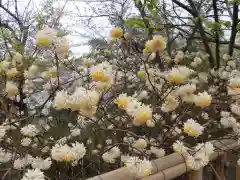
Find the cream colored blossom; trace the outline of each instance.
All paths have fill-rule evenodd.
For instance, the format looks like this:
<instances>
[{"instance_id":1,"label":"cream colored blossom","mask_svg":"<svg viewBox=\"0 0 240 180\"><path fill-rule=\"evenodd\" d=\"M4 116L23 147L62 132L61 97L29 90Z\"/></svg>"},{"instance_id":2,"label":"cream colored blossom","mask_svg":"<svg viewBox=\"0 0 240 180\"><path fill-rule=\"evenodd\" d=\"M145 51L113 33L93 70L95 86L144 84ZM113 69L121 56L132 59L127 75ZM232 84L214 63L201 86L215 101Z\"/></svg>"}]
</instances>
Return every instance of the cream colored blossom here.
<instances>
[{"instance_id":1,"label":"cream colored blossom","mask_svg":"<svg viewBox=\"0 0 240 180\"><path fill-rule=\"evenodd\" d=\"M188 167L194 170L198 170L205 166L209 163L209 158L206 154L202 153L198 153L198 151L195 155L191 156L192 155L187 156L186 163Z\"/></svg>"},{"instance_id":2,"label":"cream colored blossom","mask_svg":"<svg viewBox=\"0 0 240 180\"><path fill-rule=\"evenodd\" d=\"M166 47L166 45L165 38L160 35L155 35L152 40L147 41L145 45L145 49L146 51L151 53L154 52L162 52Z\"/></svg>"},{"instance_id":3,"label":"cream colored blossom","mask_svg":"<svg viewBox=\"0 0 240 180\"><path fill-rule=\"evenodd\" d=\"M73 110L78 110L84 115L88 117L93 117L97 109L97 105L100 98L100 96L98 92L94 90L86 90L86 89L82 87L78 87L72 95L68 97L67 104L68 102L68 107Z\"/></svg>"},{"instance_id":4,"label":"cream colored blossom","mask_svg":"<svg viewBox=\"0 0 240 180\"><path fill-rule=\"evenodd\" d=\"M68 57L69 47L69 43L67 39L68 38L62 37L64 38L58 38L55 43L55 49L58 56L58 58L62 59L62 58L64 59Z\"/></svg>"},{"instance_id":5,"label":"cream colored blossom","mask_svg":"<svg viewBox=\"0 0 240 180\"><path fill-rule=\"evenodd\" d=\"M152 120L152 110L149 106L143 105L141 106L134 111L131 115L132 115L134 119L133 122L134 125L141 125L146 124L148 120Z\"/></svg>"},{"instance_id":6,"label":"cream colored blossom","mask_svg":"<svg viewBox=\"0 0 240 180\"><path fill-rule=\"evenodd\" d=\"M34 137L40 132L35 125L31 124L29 124L21 128L21 134L25 135L23 136Z\"/></svg>"},{"instance_id":7,"label":"cream colored blossom","mask_svg":"<svg viewBox=\"0 0 240 180\"><path fill-rule=\"evenodd\" d=\"M129 156L124 162L125 166L129 169L129 171L135 175L136 177L140 178L149 176L152 172L153 167L152 166L151 162L145 159L142 160L137 157L131 157Z\"/></svg>"},{"instance_id":8,"label":"cream colored blossom","mask_svg":"<svg viewBox=\"0 0 240 180\"><path fill-rule=\"evenodd\" d=\"M15 68L10 68L12 69L7 70L6 74L8 79L15 78L19 73L19 71Z\"/></svg>"},{"instance_id":9,"label":"cream colored blossom","mask_svg":"<svg viewBox=\"0 0 240 180\"><path fill-rule=\"evenodd\" d=\"M61 90L63 91L60 91L56 92L56 95L53 102L53 107L59 110L62 109L68 109L69 107L68 99L69 97L67 93L68 92Z\"/></svg>"},{"instance_id":10,"label":"cream colored blossom","mask_svg":"<svg viewBox=\"0 0 240 180\"><path fill-rule=\"evenodd\" d=\"M157 148L152 146L150 150L152 154L153 152L154 156L155 154L157 158L161 158L161 157L165 156L165 150L161 148Z\"/></svg>"},{"instance_id":11,"label":"cream colored blossom","mask_svg":"<svg viewBox=\"0 0 240 180\"><path fill-rule=\"evenodd\" d=\"M211 105L212 99L211 95L210 95L205 91L202 93L197 93L199 94L194 96L194 101L195 105L202 108L207 107Z\"/></svg>"},{"instance_id":12,"label":"cream colored blossom","mask_svg":"<svg viewBox=\"0 0 240 180\"><path fill-rule=\"evenodd\" d=\"M232 128L236 127L237 121L234 117L230 116L226 116L228 117L221 117L220 122L223 126L225 128Z\"/></svg>"},{"instance_id":13,"label":"cream colored blossom","mask_svg":"<svg viewBox=\"0 0 240 180\"><path fill-rule=\"evenodd\" d=\"M119 108L124 109L126 109L127 108L129 104L133 99L131 96L127 96L127 94L120 94L116 100L114 101L116 105L117 104Z\"/></svg>"},{"instance_id":14,"label":"cream colored blossom","mask_svg":"<svg viewBox=\"0 0 240 180\"><path fill-rule=\"evenodd\" d=\"M37 157L36 159L35 157L31 163L32 168L36 169L45 170L49 169L51 166L52 162L50 158L51 157L49 157L45 159L44 159Z\"/></svg>"},{"instance_id":15,"label":"cream colored blossom","mask_svg":"<svg viewBox=\"0 0 240 180\"><path fill-rule=\"evenodd\" d=\"M200 72L199 74L198 72L198 77L200 81L200 82L207 83L208 81L208 74L205 72Z\"/></svg>"},{"instance_id":16,"label":"cream colored blossom","mask_svg":"<svg viewBox=\"0 0 240 180\"><path fill-rule=\"evenodd\" d=\"M229 81L229 87L233 89L240 88L240 77L233 77L235 78L231 78Z\"/></svg>"},{"instance_id":17,"label":"cream colored blossom","mask_svg":"<svg viewBox=\"0 0 240 180\"><path fill-rule=\"evenodd\" d=\"M170 112L175 110L179 105L179 101L177 97L170 94L170 95L167 96L163 104L162 105L161 110L164 112Z\"/></svg>"},{"instance_id":18,"label":"cream colored blossom","mask_svg":"<svg viewBox=\"0 0 240 180\"><path fill-rule=\"evenodd\" d=\"M237 103L233 104L232 103L230 107L232 112L239 116L240 116L240 105Z\"/></svg>"},{"instance_id":19,"label":"cream colored blossom","mask_svg":"<svg viewBox=\"0 0 240 180\"><path fill-rule=\"evenodd\" d=\"M174 142L172 146L173 146L173 150L178 153L182 153L180 154L186 153L189 148L188 148L185 146L184 145L181 141L177 140L178 141Z\"/></svg>"},{"instance_id":20,"label":"cream colored blossom","mask_svg":"<svg viewBox=\"0 0 240 180\"><path fill-rule=\"evenodd\" d=\"M43 72L42 77L43 75L43 78L47 80L51 78L56 78L58 74L57 69L57 67L55 66L52 67L47 70L48 71Z\"/></svg>"},{"instance_id":21,"label":"cream colored blossom","mask_svg":"<svg viewBox=\"0 0 240 180\"><path fill-rule=\"evenodd\" d=\"M24 75L25 75L25 78L31 79L35 77L36 75L37 77L38 71L38 66L34 65L31 65L28 70L29 71L26 71Z\"/></svg>"},{"instance_id":22,"label":"cream colored blossom","mask_svg":"<svg viewBox=\"0 0 240 180\"><path fill-rule=\"evenodd\" d=\"M174 62L177 64L181 62L184 58L184 54L183 51L178 51L174 59Z\"/></svg>"},{"instance_id":23,"label":"cream colored blossom","mask_svg":"<svg viewBox=\"0 0 240 180\"><path fill-rule=\"evenodd\" d=\"M166 79L172 83L177 84L184 84L189 77L192 73L193 72L192 70L188 68L183 66L179 66L178 68L172 68L172 69L168 74L166 78L168 78Z\"/></svg>"},{"instance_id":24,"label":"cream colored blossom","mask_svg":"<svg viewBox=\"0 0 240 180\"><path fill-rule=\"evenodd\" d=\"M21 180L45 180L45 177L43 172L38 169L36 169L30 170L29 168L27 172L26 172Z\"/></svg>"},{"instance_id":25,"label":"cream colored blossom","mask_svg":"<svg viewBox=\"0 0 240 180\"><path fill-rule=\"evenodd\" d=\"M56 38L57 33L56 31L52 29L47 26L45 26L42 30L38 31L36 35L36 44L42 47L50 48L53 42Z\"/></svg>"},{"instance_id":26,"label":"cream colored blossom","mask_svg":"<svg viewBox=\"0 0 240 180\"><path fill-rule=\"evenodd\" d=\"M136 140L133 145L133 147L139 149L143 149L147 147L147 143L145 139L139 138L141 139Z\"/></svg>"},{"instance_id":27,"label":"cream colored blossom","mask_svg":"<svg viewBox=\"0 0 240 180\"><path fill-rule=\"evenodd\" d=\"M6 127L2 125L0 127L0 142L2 140L5 135L7 131Z\"/></svg>"},{"instance_id":28,"label":"cream colored blossom","mask_svg":"<svg viewBox=\"0 0 240 180\"><path fill-rule=\"evenodd\" d=\"M20 53L16 53L13 57L12 59L12 63L14 67L18 68L22 67L24 63L23 62L23 57Z\"/></svg>"},{"instance_id":29,"label":"cream colored blossom","mask_svg":"<svg viewBox=\"0 0 240 180\"><path fill-rule=\"evenodd\" d=\"M198 65L202 64L202 59L199 57L195 57L194 60L194 62Z\"/></svg>"},{"instance_id":30,"label":"cream colored blossom","mask_svg":"<svg viewBox=\"0 0 240 180\"><path fill-rule=\"evenodd\" d=\"M5 90L7 94L7 97L11 98L12 97L18 94L18 89L17 85L13 82L11 81L7 81L6 84L6 89Z\"/></svg>"},{"instance_id":31,"label":"cream colored blossom","mask_svg":"<svg viewBox=\"0 0 240 180\"><path fill-rule=\"evenodd\" d=\"M91 67L90 71L90 75L93 81L102 82L110 82L112 78L113 74L112 76L112 66L107 62L103 62L99 64L98 64L95 66Z\"/></svg>"},{"instance_id":32,"label":"cream colored blossom","mask_svg":"<svg viewBox=\"0 0 240 180\"><path fill-rule=\"evenodd\" d=\"M11 63L9 61L5 60L3 61L1 61L0 64L0 73L5 72L6 72Z\"/></svg>"},{"instance_id":33,"label":"cream colored blossom","mask_svg":"<svg viewBox=\"0 0 240 180\"><path fill-rule=\"evenodd\" d=\"M105 162L112 164L116 162L116 158L120 157L121 152L119 148L118 147L114 147L112 148L108 151L103 154L102 157Z\"/></svg>"},{"instance_id":34,"label":"cream colored blossom","mask_svg":"<svg viewBox=\"0 0 240 180\"><path fill-rule=\"evenodd\" d=\"M183 128L185 133L189 135L190 136L196 137L200 136L203 132L204 131L204 127L202 126L194 120L192 119L188 119L187 122L184 123L184 127Z\"/></svg>"}]
</instances>

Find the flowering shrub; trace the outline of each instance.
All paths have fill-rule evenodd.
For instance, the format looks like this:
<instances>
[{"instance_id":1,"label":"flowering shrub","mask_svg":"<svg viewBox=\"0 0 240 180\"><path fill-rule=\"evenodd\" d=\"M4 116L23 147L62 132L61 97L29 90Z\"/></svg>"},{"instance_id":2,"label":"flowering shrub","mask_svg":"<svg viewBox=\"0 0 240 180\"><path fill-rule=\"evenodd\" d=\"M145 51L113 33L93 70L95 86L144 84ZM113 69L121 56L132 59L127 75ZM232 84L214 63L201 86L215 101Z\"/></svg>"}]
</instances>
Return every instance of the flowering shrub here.
<instances>
[{"instance_id":1,"label":"flowering shrub","mask_svg":"<svg viewBox=\"0 0 240 180\"><path fill-rule=\"evenodd\" d=\"M169 56L165 53L166 41L162 36L157 35L147 42L142 53L139 53L131 43L132 39L131 35L123 33L121 28L114 29L110 32L113 43L112 49L96 52L87 57L83 56L80 60L68 57L69 46L66 37L58 37L56 30L45 27L36 34L36 46L53 57L48 63L52 65L47 68L40 68L37 60L33 61L24 54L16 53L11 59L2 61L0 65L1 76L4 81L4 92L1 97L2 111L4 118L0 127L0 138L1 142L0 155L0 164L22 173L22 180L35 179L40 180L47 179L67 179L86 178L124 166L137 177L144 177L152 174L152 165L150 161L155 158L160 158L173 152L177 152L184 155L188 167L194 170L200 169L208 164L210 156L215 150L212 140L220 140L224 138L238 138L240 127L238 121L240 114L239 96L240 88L240 74L233 59L227 55L222 56L222 63L220 69L208 69L207 55L201 52L189 53L178 51ZM123 42L129 46L123 46Z\"/></svg>"}]
</instances>

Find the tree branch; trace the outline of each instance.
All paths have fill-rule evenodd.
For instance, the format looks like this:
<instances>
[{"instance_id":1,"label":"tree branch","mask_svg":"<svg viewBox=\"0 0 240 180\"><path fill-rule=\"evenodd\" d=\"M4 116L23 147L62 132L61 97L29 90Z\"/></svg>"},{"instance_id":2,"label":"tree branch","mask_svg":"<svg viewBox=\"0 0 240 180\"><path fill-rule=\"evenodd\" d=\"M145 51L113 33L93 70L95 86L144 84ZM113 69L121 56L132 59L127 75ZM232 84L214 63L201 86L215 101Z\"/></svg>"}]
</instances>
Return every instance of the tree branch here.
<instances>
[{"instance_id":1,"label":"tree branch","mask_svg":"<svg viewBox=\"0 0 240 180\"><path fill-rule=\"evenodd\" d=\"M137 4L136 0L134 0L135 7L139 10L141 16L145 25L148 30L148 38L151 39L152 39L153 34L153 30L150 25L149 20L146 19L147 15L144 9L142 2L140 0Z\"/></svg>"},{"instance_id":2,"label":"tree branch","mask_svg":"<svg viewBox=\"0 0 240 180\"><path fill-rule=\"evenodd\" d=\"M4 6L3 7L2 3L0 3L0 8L1 8L5 11L18 22L20 29L23 27L23 24L19 18L15 15L8 9Z\"/></svg>"},{"instance_id":3,"label":"tree branch","mask_svg":"<svg viewBox=\"0 0 240 180\"><path fill-rule=\"evenodd\" d=\"M211 50L208 44L207 38L205 32L204 28L202 24L202 22L199 16L199 14L197 10L193 1L192 0L188 0L189 3L192 9L193 13L193 17L196 18L197 18L197 20L196 24L199 30L200 35L201 35L205 50L209 55L209 61L212 68L214 67L214 58Z\"/></svg>"},{"instance_id":4,"label":"tree branch","mask_svg":"<svg viewBox=\"0 0 240 180\"><path fill-rule=\"evenodd\" d=\"M219 19L217 5L217 0L212 0L213 5L214 17L215 23L216 23L218 24L214 27L215 35L215 51L216 63L218 69L220 65L220 43L219 30L220 32L219 23Z\"/></svg>"},{"instance_id":5,"label":"tree branch","mask_svg":"<svg viewBox=\"0 0 240 180\"><path fill-rule=\"evenodd\" d=\"M234 49L233 46L235 42L237 31L238 17L239 7L238 2L235 2L233 6L233 10L232 25L231 31L230 42L228 52L228 53L231 57L233 54Z\"/></svg>"}]
</instances>

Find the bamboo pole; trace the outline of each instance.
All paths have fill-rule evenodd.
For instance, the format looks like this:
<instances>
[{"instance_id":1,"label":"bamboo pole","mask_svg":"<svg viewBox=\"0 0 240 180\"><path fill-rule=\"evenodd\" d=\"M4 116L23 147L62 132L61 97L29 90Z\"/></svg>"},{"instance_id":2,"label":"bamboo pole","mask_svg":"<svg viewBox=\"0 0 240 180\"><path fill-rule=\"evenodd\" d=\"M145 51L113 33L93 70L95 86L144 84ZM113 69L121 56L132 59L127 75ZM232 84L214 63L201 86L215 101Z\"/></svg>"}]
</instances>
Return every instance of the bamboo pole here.
<instances>
[{"instance_id":1,"label":"bamboo pole","mask_svg":"<svg viewBox=\"0 0 240 180\"><path fill-rule=\"evenodd\" d=\"M227 154L225 153L221 156L217 157L217 158L215 162L215 167L217 175L215 175L216 179L217 180L223 180L227 179L225 177L225 163L227 159Z\"/></svg>"},{"instance_id":2,"label":"bamboo pole","mask_svg":"<svg viewBox=\"0 0 240 180\"><path fill-rule=\"evenodd\" d=\"M164 170L158 173L152 175L148 177L144 178L144 180L170 180L175 178L182 174L185 174L181 172L187 172L187 167L185 163L181 163L181 164L175 166Z\"/></svg>"},{"instance_id":3,"label":"bamboo pole","mask_svg":"<svg viewBox=\"0 0 240 180\"><path fill-rule=\"evenodd\" d=\"M239 180L240 178L240 167L237 163L236 168L236 180Z\"/></svg>"},{"instance_id":4,"label":"bamboo pole","mask_svg":"<svg viewBox=\"0 0 240 180\"><path fill-rule=\"evenodd\" d=\"M152 175L146 178L143 179L145 180L171 180L184 174L190 171L190 169L188 169L185 163L182 163L178 165L164 170L155 174ZM211 155L210 160L211 161L215 160L218 157L224 154L225 153L224 151L230 149L235 149L239 148L239 143L232 143L234 144L223 145L225 146L221 149L224 150L221 152L216 152Z\"/></svg>"},{"instance_id":5,"label":"bamboo pole","mask_svg":"<svg viewBox=\"0 0 240 180\"><path fill-rule=\"evenodd\" d=\"M190 171L188 174L189 180L203 180L203 168L199 169L201 170L195 171Z\"/></svg>"},{"instance_id":6,"label":"bamboo pole","mask_svg":"<svg viewBox=\"0 0 240 180\"><path fill-rule=\"evenodd\" d=\"M172 154L153 161L152 160L153 170L152 175L151 175L143 180L170 180L179 176L191 170L187 169L183 155L176 153ZM129 172L130 171L126 168L121 168L89 179L87 180L110 180L114 179L119 180L135 180L135 176ZM218 156L223 155L225 150L232 149L237 147L240 145L233 140L224 140L220 142L219 141L215 142L214 141L214 145L218 150L222 150L223 151L213 153L210 158L211 161L216 159Z\"/></svg>"}]
</instances>

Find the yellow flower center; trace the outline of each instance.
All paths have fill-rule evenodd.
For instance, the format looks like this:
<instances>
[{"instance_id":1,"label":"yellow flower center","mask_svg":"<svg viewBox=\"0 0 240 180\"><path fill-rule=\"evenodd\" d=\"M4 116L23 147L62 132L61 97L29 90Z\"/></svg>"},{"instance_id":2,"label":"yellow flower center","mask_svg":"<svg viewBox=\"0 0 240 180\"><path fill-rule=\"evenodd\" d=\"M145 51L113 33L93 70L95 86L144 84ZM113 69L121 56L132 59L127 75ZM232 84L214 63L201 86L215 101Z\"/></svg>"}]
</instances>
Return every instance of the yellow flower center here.
<instances>
[{"instance_id":1,"label":"yellow flower center","mask_svg":"<svg viewBox=\"0 0 240 180\"><path fill-rule=\"evenodd\" d=\"M152 46L155 52L156 51L163 51L164 49L164 40L162 39L153 39L152 42Z\"/></svg>"},{"instance_id":2,"label":"yellow flower center","mask_svg":"<svg viewBox=\"0 0 240 180\"><path fill-rule=\"evenodd\" d=\"M47 38L37 38L36 41L37 41L36 44L43 47L50 48L51 46L51 41Z\"/></svg>"},{"instance_id":3,"label":"yellow flower center","mask_svg":"<svg viewBox=\"0 0 240 180\"><path fill-rule=\"evenodd\" d=\"M119 107L123 109L127 108L128 105L130 101L128 98L120 98L115 101L115 102Z\"/></svg>"},{"instance_id":4,"label":"yellow flower center","mask_svg":"<svg viewBox=\"0 0 240 180\"><path fill-rule=\"evenodd\" d=\"M235 89L240 88L240 84L236 83L231 84L230 85L229 84L230 88Z\"/></svg>"},{"instance_id":5,"label":"yellow flower center","mask_svg":"<svg viewBox=\"0 0 240 180\"><path fill-rule=\"evenodd\" d=\"M150 175L152 171L152 168L147 168L144 172L143 176L146 177Z\"/></svg>"},{"instance_id":6,"label":"yellow flower center","mask_svg":"<svg viewBox=\"0 0 240 180\"><path fill-rule=\"evenodd\" d=\"M143 124L147 122L148 119L149 121L150 117L148 112L141 112L141 113L137 119L137 123L138 122L141 124Z\"/></svg>"},{"instance_id":7,"label":"yellow flower center","mask_svg":"<svg viewBox=\"0 0 240 180\"><path fill-rule=\"evenodd\" d=\"M197 137L199 136L199 133L195 130L197 129L195 129L190 126L185 126L184 128L184 132L190 136Z\"/></svg>"},{"instance_id":8,"label":"yellow flower center","mask_svg":"<svg viewBox=\"0 0 240 180\"><path fill-rule=\"evenodd\" d=\"M91 74L91 78L95 81L106 82L108 79L103 72L95 72Z\"/></svg>"},{"instance_id":9,"label":"yellow flower center","mask_svg":"<svg viewBox=\"0 0 240 180\"><path fill-rule=\"evenodd\" d=\"M125 33L124 36L125 39L128 40L130 39L130 37L129 33Z\"/></svg>"},{"instance_id":10,"label":"yellow flower center","mask_svg":"<svg viewBox=\"0 0 240 180\"><path fill-rule=\"evenodd\" d=\"M182 76L177 74L174 74L170 75L170 80L172 83L179 84L184 84L185 80L184 76Z\"/></svg>"},{"instance_id":11,"label":"yellow flower center","mask_svg":"<svg viewBox=\"0 0 240 180\"><path fill-rule=\"evenodd\" d=\"M147 41L145 45L145 49L143 49L147 52L153 52L153 49L151 41Z\"/></svg>"},{"instance_id":12,"label":"yellow flower center","mask_svg":"<svg viewBox=\"0 0 240 180\"><path fill-rule=\"evenodd\" d=\"M17 76L19 72L15 69L12 69L8 70L6 74L8 78L12 78Z\"/></svg>"},{"instance_id":13,"label":"yellow flower center","mask_svg":"<svg viewBox=\"0 0 240 180\"><path fill-rule=\"evenodd\" d=\"M70 154L66 154L68 155L64 155L62 158L64 161L69 162L73 160L73 156Z\"/></svg>"},{"instance_id":14,"label":"yellow flower center","mask_svg":"<svg viewBox=\"0 0 240 180\"><path fill-rule=\"evenodd\" d=\"M121 28L114 28L111 32L111 37L116 38L120 38L123 34L123 32Z\"/></svg>"},{"instance_id":15,"label":"yellow flower center","mask_svg":"<svg viewBox=\"0 0 240 180\"><path fill-rule=\"evenodd\" d=\"M202 108L207 107L211 104L211 100L207 99L204 99L200 101L195 103L197 106L202 107Z\"/></svg>"},{"instance_id":16,"label":"yellow flower center","mask_svg":"<svg viewBox=\"0 0 240 180\"><path fill-rule=\"evenodd\" d=\"M139 77L145 77L146 75L147 74L143 71L139 71L138 74Z\"/></svg>"}]
</instances>

